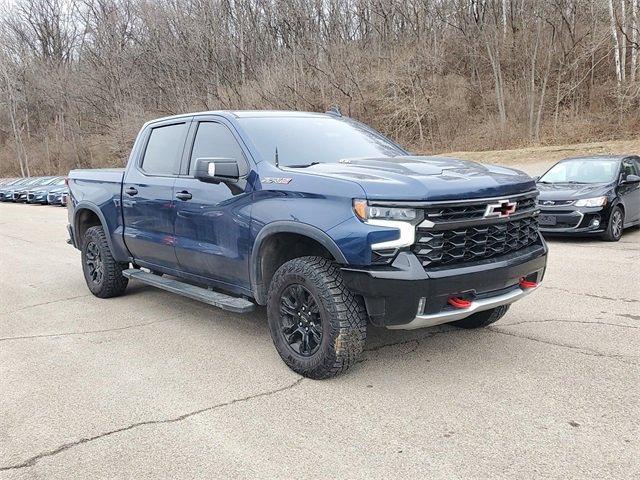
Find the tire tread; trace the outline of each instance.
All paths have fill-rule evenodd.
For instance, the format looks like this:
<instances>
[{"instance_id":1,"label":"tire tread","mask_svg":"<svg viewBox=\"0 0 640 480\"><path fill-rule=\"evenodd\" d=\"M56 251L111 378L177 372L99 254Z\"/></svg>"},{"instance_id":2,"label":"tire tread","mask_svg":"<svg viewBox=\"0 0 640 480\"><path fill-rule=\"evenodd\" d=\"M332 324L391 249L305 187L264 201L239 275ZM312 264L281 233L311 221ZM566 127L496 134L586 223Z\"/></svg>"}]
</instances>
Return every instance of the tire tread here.
<instances>
[{"instance_id":1,"label":"tire tread","mask_svg":"<svg viewBox=\"0 0 640 480\"><path fill-rule=\"evenodd\" d=\"M103 281L99 286L90 282L85 273L85 278L90 291L96 296L100 298L110 298L122 295L128 284L128 280L122 273L124 269L128 268L128 264L119 262L114 259L108 243L104 229L100 226L89 227L85 233L82 249L83 258L87 243L92 240L96 243L100 251L104 266Z\"/></svg>"}]
</instances>

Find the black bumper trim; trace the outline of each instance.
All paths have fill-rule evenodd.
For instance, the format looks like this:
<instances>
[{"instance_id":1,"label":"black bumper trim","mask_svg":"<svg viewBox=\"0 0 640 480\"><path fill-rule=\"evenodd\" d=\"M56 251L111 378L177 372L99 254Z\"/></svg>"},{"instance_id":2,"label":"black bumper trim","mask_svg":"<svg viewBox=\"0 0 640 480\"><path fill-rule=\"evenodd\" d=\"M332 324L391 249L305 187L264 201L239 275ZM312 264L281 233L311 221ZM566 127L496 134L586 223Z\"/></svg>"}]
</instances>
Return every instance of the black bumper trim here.
<instances>
[{"instance_id":1,"label":"black bumper trim","mask_svg":"<svg viewBox=\"0 0 640 480\"><path fill-rule=\"evenodd\" d=\"M416 316L421 297L426 299L423 314L433 314L447 308L447 298L457 295L480 298L516 286L521 277L534 276L536 282L541 282L546 267L548 248L542 240L542 243L489 261L457 268L442 269L435 271L425 271L417 258L411 252L401 252L390 267L382 269L346 267L342 269L345 284L351 291L363 296L371 322L378 326L390 326L409 324Z\"/></svg>"}]
</instances>

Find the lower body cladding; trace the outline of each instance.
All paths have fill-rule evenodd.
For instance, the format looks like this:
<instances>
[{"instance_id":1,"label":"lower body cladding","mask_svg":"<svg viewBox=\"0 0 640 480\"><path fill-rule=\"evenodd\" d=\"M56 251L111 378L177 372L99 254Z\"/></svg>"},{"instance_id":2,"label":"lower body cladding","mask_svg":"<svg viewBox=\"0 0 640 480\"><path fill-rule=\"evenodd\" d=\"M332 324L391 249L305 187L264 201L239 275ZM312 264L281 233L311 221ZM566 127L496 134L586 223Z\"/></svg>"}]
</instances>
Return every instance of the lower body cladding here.
<instances>
[{"instance_id":1,"label":"lower body cladding","mask_svg":"<svg viewBox=\"0 0 640 480\"><path fill-rule=\"evenodd\" d=\"M463 319L475 313L510 304L527 295L542 279L545 271L548 251L546 244L542 243L499 257L484 260L474 264L430 270L425 270L418 259L411 252L401 252L390 267L378 269L364 268L343 268L343 277L346 287L364 298L368 314L372 324L392 329L414 329L447 323Z\"/></svg>"}]
</instances>

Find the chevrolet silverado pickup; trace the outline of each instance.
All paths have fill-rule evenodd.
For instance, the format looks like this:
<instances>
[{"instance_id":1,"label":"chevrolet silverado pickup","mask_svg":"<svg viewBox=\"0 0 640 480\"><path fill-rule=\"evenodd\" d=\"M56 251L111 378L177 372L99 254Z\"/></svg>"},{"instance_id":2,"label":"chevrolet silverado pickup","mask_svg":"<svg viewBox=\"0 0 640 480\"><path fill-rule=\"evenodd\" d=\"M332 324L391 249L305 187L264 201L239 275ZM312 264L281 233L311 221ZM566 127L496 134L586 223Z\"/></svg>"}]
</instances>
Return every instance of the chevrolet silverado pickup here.
<instances>
[{"instance_id":1,"label":"chevrolet silverado pickup","mask_svg":"<svg viewBox=\"0 0 640 480\"><path fill-rule=\"evenodd\" d=\"M167 117L147 122L138 134L125 169L74 170L69 173L69 240L81 253L82 268L88 288L97 298L120 296L131 279L238 313L250 312L256 305L265 305L270 333L282 361L301 375L318 379L334 376L354 364L363 350L368 325L397 329L411 329L449 323L462 328L482 328L500 319L515 301L534 291L544 276L548 249L538 230L537 190L533 179L517 170L438 156L415 156L374 130L335 111L326 114L276 111L217 111Z\"/></svg>"}]
</instances>

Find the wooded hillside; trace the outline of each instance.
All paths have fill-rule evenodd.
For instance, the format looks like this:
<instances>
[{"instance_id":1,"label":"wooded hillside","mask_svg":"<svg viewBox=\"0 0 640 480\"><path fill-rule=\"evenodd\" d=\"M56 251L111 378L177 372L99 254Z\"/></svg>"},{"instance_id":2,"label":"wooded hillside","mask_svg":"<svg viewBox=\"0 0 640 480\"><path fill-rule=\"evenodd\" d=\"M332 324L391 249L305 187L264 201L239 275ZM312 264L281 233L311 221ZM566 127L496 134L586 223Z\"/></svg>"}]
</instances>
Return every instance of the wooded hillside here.
<instances>
[{"instance_id":1,"label":"wooded hillside","mask_svg":"<svg viewBox=\"0 0 640 480\"><path fill-rule=\"evenodd\" d=\"M122 165L140 124L154 117L181 112L222 109L288 109L321 111L338 104L343 113L366 122L416 152L493 149L538 144L565 143L628 137L639 134L638 0L92 0L15 0L4 5L0 22L0 175L64 173L71 168Z\"/></svg>"}]
</instances>

